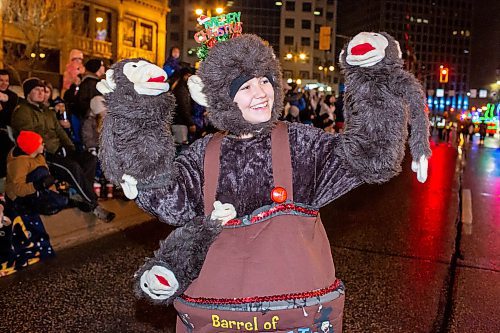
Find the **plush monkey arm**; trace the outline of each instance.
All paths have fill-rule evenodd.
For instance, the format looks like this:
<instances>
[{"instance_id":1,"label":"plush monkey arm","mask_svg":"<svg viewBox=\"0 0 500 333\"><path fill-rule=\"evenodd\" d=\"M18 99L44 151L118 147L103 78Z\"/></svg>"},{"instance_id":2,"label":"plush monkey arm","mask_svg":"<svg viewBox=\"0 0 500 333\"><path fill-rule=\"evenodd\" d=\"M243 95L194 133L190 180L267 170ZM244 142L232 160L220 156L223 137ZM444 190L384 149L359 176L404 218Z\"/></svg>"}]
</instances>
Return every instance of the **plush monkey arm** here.
<instances>
[{"instance_id":1,"label":"plush monkey arm","mask_svg":"<svg viewBox=\"0 0 500 333\"><path fill-rule=\"evenodd\" d=\"M182 294L199 274L209 248L212 243L222 230L222 225L220 220L203 217L197 217L187 224L173 231L164 241L160 242L160 248L154 253L154 257L147 260L145 264L134 274L135 284L135 292L137 297L149 299L153 303L166 305L171 304L176 297Z\"/></svg>"},{"instance_id":2,"label":"plush monkey arm","mask_svg":"<svg viewBox=\"0 0 500 333\"><path fill-rule=\"evenodd\" d=\"M417 172L418 181L424 182L427 174L426 165L425 168L425 177L419 174L421 169L431 155L431 151L429 141L429 119L425 99L425 94L421 84L414 76L409 73L404 73L407 74L405 79L400 86L401 90L401 94L406 100L409 107L410 116L410 121L409 121L411 132L410 131L409 142L410 150L413 158L412 167L413 171Z\"/></svg>"},{"instance_id":3,"label":"plush monkey arm","mask_svg":"<svg viewBox=\"0 0 500 333\"><path fill-rule=\"evenodd\" d=\"M407 132L408 112L403 108L394 108L390 102L376 96L372 93L380 88L377 83L370 80L362 80L356 84L357 88L346 91L344 108L345 116L345 130L341 137L341 154L352 169L353 173L368 183L384 183L401 171L401 163L404 156L404 151Z\"/></svg>"},{"instance_id":4,"label":"plush monkey arm","mask_svg":"<svg viewBox=\"0 0 500 333\"><path fill-rule=\"evenodd\" d=\"M137 188L148 188L163 187L176 177L173 165L175 150L170 128L175 102L174 96L168 92L169 87L166 74L161 68L142 59L127 59L113 65L111 69L107 71L106 78L97 84L97 88L105 97L105 103L108 111L104 121L100 139L100 148L99 155L105 175L111 182L118 184L122 182L124 173L135 179Z\"/></svg>"}]
</instances>

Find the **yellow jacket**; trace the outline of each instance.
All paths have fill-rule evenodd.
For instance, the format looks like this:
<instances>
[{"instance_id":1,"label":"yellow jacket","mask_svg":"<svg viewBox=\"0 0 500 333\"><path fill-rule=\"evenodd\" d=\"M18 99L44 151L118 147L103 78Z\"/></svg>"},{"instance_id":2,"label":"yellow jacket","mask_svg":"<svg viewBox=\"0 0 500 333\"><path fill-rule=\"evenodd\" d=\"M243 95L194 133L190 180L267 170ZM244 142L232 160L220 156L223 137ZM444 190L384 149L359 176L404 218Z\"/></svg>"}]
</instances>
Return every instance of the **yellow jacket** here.
<instances>
[{"instance_id":1,"label":"yellow jacket","mask_svg":"<svg viewBox=\"0 0 500 333\"><path fill-rule=\"evenodd\" d=\"M6 194L9 199L14 200L18 197L23 197L32 194L36 192L33 183L27 183L26 180L27 175L38 167L43 166L48 168L45 158L42 154L40 154L33 158L28 155L22 154L15 157L13 153L16 148L13 148L9 153L7 159L7 173L5 187Z\"/></svg>"}]
</instances>

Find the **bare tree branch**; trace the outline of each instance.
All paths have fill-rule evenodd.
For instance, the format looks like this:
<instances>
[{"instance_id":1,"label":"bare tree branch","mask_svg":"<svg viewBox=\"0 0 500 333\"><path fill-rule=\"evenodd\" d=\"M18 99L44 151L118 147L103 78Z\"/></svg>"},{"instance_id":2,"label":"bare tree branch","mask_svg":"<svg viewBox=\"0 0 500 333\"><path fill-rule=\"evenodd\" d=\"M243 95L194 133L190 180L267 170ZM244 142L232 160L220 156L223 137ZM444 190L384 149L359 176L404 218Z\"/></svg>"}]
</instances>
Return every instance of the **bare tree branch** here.
<instances>
[{"instance_id":1,"label":"bare tree branch","mask_svg":"<svg viewBox=\"0 0 500 333\"><path fill-rule=\"evenodd\" d=\"M23 36L23 43L26 47L23 51L22 59L15 59L20 57L19 50L17 50L15 55L6 55L4 63L10 61L27 63L31 73L34 67L35 60L31 55L32 53L39 54L41 43L51 38L51 42L57 44L65 39L65 35L72 33L66 29L58 29L58 23L63 20L71 20L71 13L74 8L72 1L58 0L2 0L2 13L4 25L9 25L19 31ZM8 67L18 67L11 63Z\"/></svg>"}]
</instances>

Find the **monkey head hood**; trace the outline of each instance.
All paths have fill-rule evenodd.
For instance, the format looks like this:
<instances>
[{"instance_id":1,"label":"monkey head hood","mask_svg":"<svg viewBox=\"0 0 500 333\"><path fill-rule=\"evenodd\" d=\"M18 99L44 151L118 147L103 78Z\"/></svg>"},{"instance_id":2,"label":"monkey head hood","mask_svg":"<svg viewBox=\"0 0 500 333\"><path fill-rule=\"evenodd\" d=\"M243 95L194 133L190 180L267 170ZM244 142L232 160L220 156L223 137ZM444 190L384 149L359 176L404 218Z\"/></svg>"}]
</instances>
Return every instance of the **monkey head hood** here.
<instances>
[{"instance_id":1,"label":"monkey head hood","mask_svg":"<svg viewBox=\"0 0 500 333\"><path fill-rule=\"evenodd\" d=\"M264 41L256 35L244 34L217 44L211 49L207 57L201 64L198 73L203 85L202 92L205 96L207 105L208 117L212 124L219 129L234 135L267 133L275 124L283 109L283 96L281 71L279 62L270 46L266 45ZM243 117L241 111L230 95L231 86L232 82L243 78L264 77L269 78L274 88L274 103L269 121L257 124L250 124Z\"/></svg>"}]
</instances>

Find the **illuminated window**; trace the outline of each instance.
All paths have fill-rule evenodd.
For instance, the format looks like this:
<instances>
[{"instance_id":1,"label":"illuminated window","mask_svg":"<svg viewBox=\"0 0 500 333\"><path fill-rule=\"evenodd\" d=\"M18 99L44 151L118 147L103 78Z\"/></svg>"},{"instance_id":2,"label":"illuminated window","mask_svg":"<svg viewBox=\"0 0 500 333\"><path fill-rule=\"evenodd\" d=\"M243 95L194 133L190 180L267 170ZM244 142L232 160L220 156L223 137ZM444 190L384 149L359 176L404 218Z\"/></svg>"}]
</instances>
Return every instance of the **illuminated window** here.
<instances>
[{"instance_id":1,"label":"illuminated window","mask_svg":"<svg viewBox=\"0 0 500 333\"><path fill-rule=\"evenodd\" d=\"M96 10L95 13L95 39L97 40L110 42L111 40L111 13L104 11L100 10Z\"/></svg>"},{"instance_id":2,"label":"illuminated window","mask_svg":"<svg viewBox=\"0 0 500 333\"><path fill-rule=\"evenodd\" d=\"M134 47L136 46L135 38L136 34L136 21L132 19L126 18L123 21L123 44L127 46Z\"/></svg>"},{"instance_id":3,"label":"illuminated window","mask_svg":"<svg viewBox=\"0 0 500 333\"><path fill-rule=\"evenodd\" d=\"M140 30L140 48L146 50L152 51L153 49L153 26L145 23L141 23Z\"/></svg>"}]
</instances>

